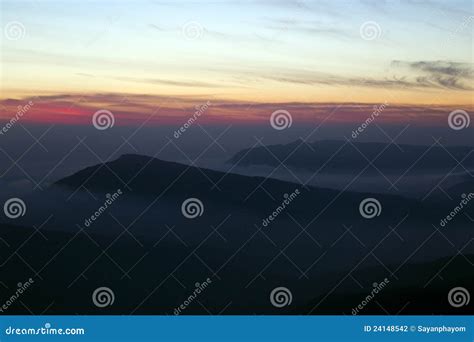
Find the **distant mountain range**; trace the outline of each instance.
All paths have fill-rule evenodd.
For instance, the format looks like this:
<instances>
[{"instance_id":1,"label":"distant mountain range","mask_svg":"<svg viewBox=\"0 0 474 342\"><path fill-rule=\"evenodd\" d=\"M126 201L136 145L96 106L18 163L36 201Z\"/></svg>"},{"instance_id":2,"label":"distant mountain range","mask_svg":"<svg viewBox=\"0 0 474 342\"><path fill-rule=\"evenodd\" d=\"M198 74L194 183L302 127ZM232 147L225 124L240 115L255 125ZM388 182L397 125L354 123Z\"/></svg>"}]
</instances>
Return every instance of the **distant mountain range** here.
<instances>
[{"instance_id":1,"label":"distant mountain range","mask_svg":"<svg viewBox=\"0 0 474 342\"><path fill-rule=\"evenodd\" d=\"M474 168L474 158L473 147L460 146L456 147L446 147L436 144L432 146L423 146L400 144L370 143L364 143L349 141L325 140L312 143L305 143L301 139L285 145L276 145L262 146L243 150L234 155L228 162L240 166L247 166L264 165L277 167L282 163L287 167L312 171L343 173L357 173L364 169L373 170L377 169L387 173L399 173L407 170L425 172L429 170L450 170L456 167L461 160L464 168Z\"/></svg>"},{"instance_id":2,"label":"distant mountain range","mask_svg":"<svg viewBox=\"0 0 474 342\"><path fill-rule=\"evenodd\" d=\"M127 154L114 161L89 167L61 180L57 181L54 185L68 188L74 190L83 188L93 192L112 192L119 188L132 195L139 196L159 196L163 198L179 198L198 197L204 201L211 201L222 205L227 204L241 206L258 211L271 211L288 195L299 189L302 195L295 198L291 212L296 212L311 217L324 210L324 213L347 217L359 216L359 204L364 198L378 196L384 203L393 207L390 215L404 215L407 211L422 212L421 206L418 202L397 196L365 193L342 192L335 190L310 187L304 187L298 184L267 178L245 176L200 168L139 155Z\"/></svg>"},{"instance_id":3,"label":"distant mountain range","mask_svg":"<svg viewBox=\"0 0 474 342\"><path fill-rule=\"evenodd\" d=\"M462 214L472 213L473 206L464 208L442 231L438 222L452 211L459 201L428 203L397 196L367 192L340 191L313 187L268 178L237 175L161 160L146 156L127 154L113 161L88 167L58 181L48 189L23 200L29 205L26 215L16 221L0 222L0 270L7 295L14 290L18 282L34 277L34 286L6 314L25 313L25 303L34 313L59 314L171 314L193 291L195 285L210 277L214 283L183 314L333 314L349 313L370 291L373 283L389 278L390 286L376 298L384 310L374 300L360 314L384 314L385 310L407 314L457 313L472 310L470 306L457 311L446 303L447 291L456 285L473 288L472 263L464 261L472 259L474 235L470 218ZM290 306L279 310L270 304L269 293L280 285L291 289L294 299ZM101 310L92 304L91 293L103 285L115 292L115 304ZM124 193L87 228L82 222L101 207L108 194L114 194L119 188ZM205 207L201 215L192 220L183 215L182 204L189 198L198 198ZM369 218L362 216L360 205L366 199L374 199L381 204L377 214ZM430 300L440 306L423 306ZM435 277L441 267L443 279ZM424 289L425 285L434 275L435 279Z\"/></svg>"}]
</instances>

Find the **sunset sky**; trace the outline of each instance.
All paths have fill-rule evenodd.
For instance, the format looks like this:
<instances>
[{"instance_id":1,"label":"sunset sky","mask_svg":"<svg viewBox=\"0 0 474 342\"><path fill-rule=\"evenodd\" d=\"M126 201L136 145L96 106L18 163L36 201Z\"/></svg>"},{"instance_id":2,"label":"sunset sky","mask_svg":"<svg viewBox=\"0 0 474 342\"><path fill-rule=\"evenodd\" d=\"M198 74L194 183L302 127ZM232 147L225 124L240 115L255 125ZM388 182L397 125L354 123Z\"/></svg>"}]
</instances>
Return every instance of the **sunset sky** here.
<instances>
[{"instance_id":1,"label":"sunset sky","mask_svg":"<svg viewBox=\"0 0 474 342\"><path fill-rule=\"evenodd\" d=\"M92 108L112 106L129 114L157 106L157 99L170 98L165 116L171 117L206 100L212 100L222 108L219 115L236 116L238 105L250 101L262 104L280 103L319 104L356 103L376 104L384 103L415 106L445 106L473 108L473 35L474 17L472 1L408 1L398 0L376 1L230 1L36 1L2 1L1 97L4 110L0 116L6 119L12 116L11 110L27 98L42 96L40 117L55 120L67 107L72 118L87 113ZM11 23L19 23L20 36L12 39ZM69 108L74 101L76 113Z\"/></svg>"}]
</instances>

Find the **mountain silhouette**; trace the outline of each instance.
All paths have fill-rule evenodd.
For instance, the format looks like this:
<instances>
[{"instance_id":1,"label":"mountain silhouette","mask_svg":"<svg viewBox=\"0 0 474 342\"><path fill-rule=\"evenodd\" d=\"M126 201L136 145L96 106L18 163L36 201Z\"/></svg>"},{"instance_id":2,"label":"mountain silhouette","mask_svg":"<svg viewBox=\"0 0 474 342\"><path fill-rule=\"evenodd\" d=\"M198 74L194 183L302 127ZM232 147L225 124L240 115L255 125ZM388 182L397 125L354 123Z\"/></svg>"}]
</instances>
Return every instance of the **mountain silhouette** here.
<instances>
[{"instance_id":1,"label":"mountain silhouette","mask_svg":"<svg viewBox=\"0 0 474 342\"><path fill-rule=\"evenodd\" d=\"M35 279L34 286L20 299L35 313L66 314L171 314L187 299L197 284L212 278L212 285L182 314L307 314L317 303L322 303L312 314L350 313L371 284L390 277L391 287L376 300L384 300L384 308L390 312L415 313L450 313L448 306L425 309L418 307L429 297L434 302L445 299L448 283L423 289L424 283L437 272L434 262L441 267L460 251L471 260L473 233L469 217L459 214L441 232L438 221L451 211L454 203L427 203L398 196L367 192L363 193L316 188L269 178L245 176L200 168L140 155L127 154L109 162L88 167L57 181L48 189L24 199L28 206L27 214L13 224L0 221L0 265L3 283L9 290L31 277ZM291 289L294 298L291 306L278 310L269 301L270 292L281 285ZM90 300L94 290L105 285L115 292L115 305L99 310ZM199 217L191 219L183 214L182 205L189 198L198 198L205 208ZM83 221L97 211L118 188L124 193L88 227ZM469 277L456 277L456 272L473 266L452 267L457 261L445 267L443 275L467 287L472 283ZM369 218L360 208L364 200L379 202L377 212ZM360 314L381 314L380 307L374 302ZM25 313L25 307L17 301L6 314ZM354 278L362 285L354 287ZM413 304L407 308L405 298Z\"/></svg>"},{"instance_id":2,"label":"mountain silhouette","mask_svg":"<svg viewBox=\"0 0 474 342\"><path fill-rule=\"evenodd\" d=\"M322 210L326 214L332 214L336 216L347 215L347 217L359 216L359 204L363 199L375 196L393 208L389 215L404 215L408 211L420 212L424 209L419 202L398 196L367 193L358 193L311 187L270 178L245 176L217 171L161 160L146 156L127 154L113 161L89 167L58 181L54 185L68 188L73 190L84 189L95 192L110 193L119 188L132 195L166 198L180 198L197 197L204 201L212 201L221 205L225 204L243 206L257 211L268 210L272 211L284 198L297 190L302 194L295 198L292 211L308 216L313 216Z\"/></svg>"}]
</instances>

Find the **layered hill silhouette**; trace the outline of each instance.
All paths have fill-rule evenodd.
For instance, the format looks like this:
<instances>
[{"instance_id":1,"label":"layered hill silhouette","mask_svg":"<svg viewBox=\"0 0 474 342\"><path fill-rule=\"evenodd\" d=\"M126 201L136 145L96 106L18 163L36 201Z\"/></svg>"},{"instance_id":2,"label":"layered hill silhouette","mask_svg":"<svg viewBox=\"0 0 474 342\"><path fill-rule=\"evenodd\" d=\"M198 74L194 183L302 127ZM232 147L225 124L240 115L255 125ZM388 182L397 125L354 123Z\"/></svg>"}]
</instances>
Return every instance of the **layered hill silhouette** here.
<instances>
[{"instance_id":1,"label":"layered hill silhouette","mask_svg":"<svg viewBox=\"0 0 474 342\"><path fill-rule=\"evenodd\" d=\"M397 196L385 195L376 195L369 193L357 193L310 187L269 178L246 176L205 169L178 163L161 160L146 156L127 154L113 161L89 167L61 180L57 181L54 185L76 190L81 188L97 192L112 192L119 188L132 195L141 196L185 198L190 197L197 197L204 201L211 201L221 204L227 204L243 206L253 210L273 210L286 196L298 190L302 194L295 197L291 210L307 216L314 216L321 212L338 216L344 215L348 217L359 216L359 204L364 198L376 196L393 208L389 215L404 215L409 211L420 214L424 209L419 202Z\"/></svg>"},{"instance_id":2,"label":"layered hill silhouette","mask_svg":"<svg viewBox=\"0 0 474 342\"><path fill-rule=\"evenodd\" d=\"M378 298L384 309L373 301L360 314L380 314L402 310L403 314L458 313L455 309L445 305L447 290L456 284L470 288L472 284L471 269L473 232L470 219L461 213L441 232L438 221L452 210L452 203L427 203L398 196L323 189L267 178L237 175L161 160L146 156L127 154L113 161L88 167L60 180L36 196L24 199L28 206L27 215L14 223L0 223L0 268L7 298L18 283L33 277L36 283L5 313L12 314L31 312L53 314L172 314L192 293L196 284L210 278L213 284L182 314L333 314L349 314L373 283L389 277L391 284ZM282 309L275 308L269 301L270 292L281 285L293 292L293 303ZM114 305L102 309L95 306L91 300L93 290L105 286L115 291ZM123 193L89 228L82 223L102 205L106 197L121 188ZM203 201L203 214L193 219L184 217L181 204L190 197ZM378 200L379 212L369 219L361 215L360 203L367 198ZM443 306L423 308L427 300L443 301ZM283 210L280 205L292 194L292 201ZM266 225L261 221L275 213L274 219ZM434 275L435 279L424 289L425 285ZM441 269L442 279L436 276Z\"/></svg>"},{"instance_id":3,"label":"layered hill silhouette","mask_svg":"<svg viewBox=\"0 0 474 342\"><path fill-rule=\"evenodd\" d=\"M240 166L264 165L278 167L280 163L293 168L314 171L320 170L326 172L349 173L357 173L368 167L369 161L374 163L368 169L376 168L387 173L396 173L410 169L414 171L441 170L449 170L456 167L462 160L462 165L467 168L474 168L474 157L473 148L464 146L446 147L436 144L432 146L423 146L400 144L370 143L361 143L352 141L324 140L311 143L305 143L301 139L288 144L263 146L242 150L233 156L228 162Z\"/></svg>"}]
</instances>

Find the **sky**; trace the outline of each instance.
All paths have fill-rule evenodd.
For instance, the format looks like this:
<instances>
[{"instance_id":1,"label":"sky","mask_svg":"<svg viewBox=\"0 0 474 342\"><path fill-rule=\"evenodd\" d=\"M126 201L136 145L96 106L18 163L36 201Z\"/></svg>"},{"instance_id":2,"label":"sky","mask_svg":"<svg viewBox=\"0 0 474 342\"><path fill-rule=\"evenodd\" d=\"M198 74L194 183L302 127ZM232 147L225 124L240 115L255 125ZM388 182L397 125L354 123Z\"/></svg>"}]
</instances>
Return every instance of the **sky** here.
<instances>
[{"instance_id":1,"label":"sky","mask_svg":"<svg viewBox=\"0 0 474 342\"><path fill-rule=\"evenodd\" d=\"M297 108L324 108L342 103L372 104L389 103L397 106L401 114L408 105L420 114L427 105L435 111L446 106L471 110L473 105L473 41L474 13L472 1L426 1L404 0L369 1L139 1L1 1L2 42L1 49L1 92L0 103L4 109L0 117L10 118L15 107L29 98L37 99L36 120L63 121L67 111L67 123L79 123L93 108L112 107L122 112L122 123L159 105L167 109L162 119L166 122L207 101L215 103L213 121L236 118L251 121L258 118L258 105L242 114L245 104L255 102L261 105L285 103Z\"/></svg>"}]
</instances>

